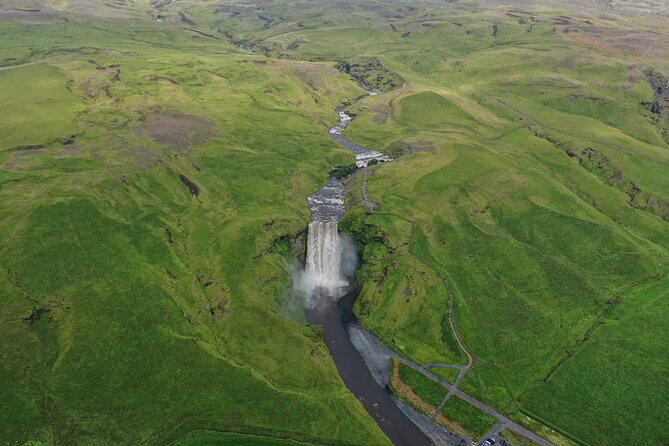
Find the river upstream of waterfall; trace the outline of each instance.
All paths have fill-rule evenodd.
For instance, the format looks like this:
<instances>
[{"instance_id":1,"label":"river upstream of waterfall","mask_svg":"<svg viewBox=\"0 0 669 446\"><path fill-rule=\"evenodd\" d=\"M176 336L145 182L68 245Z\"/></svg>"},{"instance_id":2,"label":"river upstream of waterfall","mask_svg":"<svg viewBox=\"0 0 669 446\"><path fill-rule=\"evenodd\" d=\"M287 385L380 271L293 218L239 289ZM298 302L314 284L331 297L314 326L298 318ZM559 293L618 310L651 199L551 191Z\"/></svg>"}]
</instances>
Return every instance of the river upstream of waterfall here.
<instances>
[{"instance_id":1,"label":"river upstream of waterfall","mask_svg":"<svg viewBox=\"0 0 669 446\"><path fill-rule=\"evenodd\" d=\"M322 325L326 344L343 381L392 442L398 446L447 445L456 444L445 430L394 397L387 386L390 369L390 350L358 324L352 309L358 294L358 289L354 274L357 267L357 257L352 239L338 233L338 223L345 213L345 186L341 180L331 177L325 186L308 198L312 219L308 229L306 266L294 277L295 288L306 296L307 317L311 323ZM375 158L379 163L393 160L382 153L369 150L345 139L341 133L351 119L342 109L337 109L341 122L329 131L332 138L355 153L358 167L364 167Z\"/></svg>"}]
</instances>

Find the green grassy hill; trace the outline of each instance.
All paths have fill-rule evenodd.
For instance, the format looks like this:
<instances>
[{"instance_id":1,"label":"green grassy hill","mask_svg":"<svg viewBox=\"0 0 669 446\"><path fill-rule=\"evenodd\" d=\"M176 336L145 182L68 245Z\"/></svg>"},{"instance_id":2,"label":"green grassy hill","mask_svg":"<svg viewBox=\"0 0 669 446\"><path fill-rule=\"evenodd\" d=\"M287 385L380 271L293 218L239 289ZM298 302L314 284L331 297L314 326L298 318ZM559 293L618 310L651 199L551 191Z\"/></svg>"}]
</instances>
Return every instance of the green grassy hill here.
<instances>
[{"instance_id":1,"label":"green grassy hill","mask_svg":"<svg viewBox=\"0 0 669 446\"><path fill-rule=\"evenodd\" d=\"M309 221L305 197L321 183L333 165L349 163L353 156L329 140L326 130L335 120L332 107L359 94L359 89L329 65L273 61L237 53L230 44L185 36L181 29L158 28L155 24L88 23L24 25L2 23L3 55L16 54L22 45L35 45L29 66L5 67L0 72L0 89L2 97L0 200L2 211L0 254L3 315L0 415L0 443L11 445L31 440L62 444L164 444L194 429L244 432L324 444L385 444L385 437L342 384L316 329L286 318L284 297L290 284L287 257L275 248L277 239L299 232ZM47 45L48 35L57 35L56 42Z\"/></svg>"},{"instance_id":2,"label":"green grassy hill","mask_svg":"<svg viewBox=\"0 0 669 446\"><path fill-rule=\"evenodd\" d=\"M404 156L396 162L350 178L348 214L341 227L357 234L364 263L358 275L362 290L355 309L363 324L402 354L419 363L466 363L446 320L450 301L459 333L475 361L460 388L523 423L527 415L588 445L667 443L666 351L669 256L669 149L664 118L644 104L658 99L643 73L649 66L669 76L669 30L659 8L631 12L629 2L515 2L511 5L461 1L439 4L393 0L374 2L169 2L129 1L119 5L80 0L71 2L16 0L0 7L0 140L0 285L2 305L0 389L0 444L15 445L35 439L48 444L230 444L243 433L248 444L387 444L382 432L343 385L316 328L306 324L288 308L290 250L282 240L300 233L309 221L306 199L334 166L351 164L353 156L330 140L326 130L337 121L332 109L365 93L335 66L339 61L376 59L405 86L357 101L347 137L364 145ZM368 213L360 195L363 180L377 210ZM237 51L232 42L256 52Z\"/></svg>"}]
</instances>

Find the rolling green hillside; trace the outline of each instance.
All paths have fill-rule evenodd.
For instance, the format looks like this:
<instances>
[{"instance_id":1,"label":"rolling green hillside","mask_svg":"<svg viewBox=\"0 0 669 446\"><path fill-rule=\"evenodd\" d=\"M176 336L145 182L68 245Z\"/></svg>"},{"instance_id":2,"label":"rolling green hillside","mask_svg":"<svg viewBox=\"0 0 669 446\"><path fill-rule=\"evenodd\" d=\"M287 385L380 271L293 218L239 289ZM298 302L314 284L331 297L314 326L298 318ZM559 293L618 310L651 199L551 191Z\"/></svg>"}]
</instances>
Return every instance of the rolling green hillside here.
<instances>
[{"instance_id":1,"label":"rolling green hillside","mask_svg":"<svg viewBox=\"0 0 669 446\"><path fill-rule=\"evenodd\" d=\"M669 29L662 2L528 1L515 2L291 1L116 2L15 0L0 6L0 282L2 302L0 389L0 444L207 444L387 444L387 439L341 381L318 331L289 307L291 249L284 241L301 233L310 221L306 200L335 166L352 164L354 156L328 138L327 129L337 121L332 109L347 102L355 119L345 131L349 139L399 158L349 178L348 213L340 228L356 234L364 264L357 275L362 289L355 310L362 323L399 353L418 363L467 363L448 322L448 308L474 363L459 388L521 423L556 428L584 445L667 444L667 301L669 286L669 101L665 87L648 81L649 67L669 77ZM338 67L344 61L376 61L384 94L370 96ZM442 413L471 422L471 429L485 431L489 422L458 411L457 401ZM363 200L363 186L376 207Z\"/></svg>"},{"instance_id":2,"label":"rolling green hillside","mask_svg":"<svg viewBox=\"0 0 669 446\"><path fill-rule=\"evenodd\" d=\"M0 444L22 444L29 439L61 444L164 444L195 428L247 432L326 444L386 442L382 434L341 382L316 329L286 318L283 298L290 283L285 256L273 247L277 238L300 231L308 220L305 196L318 186L333 165L349 162L352 156L328 139L326 129L334 121L333 106L358 94L360 90L329 65L273 61L237 53L231 45L185 37L180 30L166 31L151 24L100 24L99 35L85 35L91 24L46 24L4 41L3 54L14 54L22 44L38 45L31 64L0 70L2 154L0 201L2 212L0 255L3 304L2 352L0 414ZM41 36L60 35L54 46L39 46ZM22 27L3 23L1 32L8 35Z\"/></svg>"}]
</instances>

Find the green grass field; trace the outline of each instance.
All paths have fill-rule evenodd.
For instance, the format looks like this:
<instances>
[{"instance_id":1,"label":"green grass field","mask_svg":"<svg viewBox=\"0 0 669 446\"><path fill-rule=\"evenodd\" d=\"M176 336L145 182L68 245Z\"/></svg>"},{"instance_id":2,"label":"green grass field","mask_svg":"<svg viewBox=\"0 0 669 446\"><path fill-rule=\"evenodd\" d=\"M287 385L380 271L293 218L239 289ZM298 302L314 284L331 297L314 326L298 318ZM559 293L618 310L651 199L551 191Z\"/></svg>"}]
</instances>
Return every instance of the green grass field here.
<instances>
[{"instance_id":1,"label":"green grass field","mask_svg":"<svg viewBox=\"0 0 669 446\"><path fill-rule=\"evenodd\" d=\"M428 369L430 372L451 384L455 383L456 380L461 370L458 369L433 367Z\"/></svg>"},{"instance_id":2,"label":"green grass field","mask_svg":"<svg viewBox=\"0 0 669 446\"><path fill-rule=\"evenodd\" d=\"M398 363L399 375L402 382L410 386L415 393L424 401L432 406L437 407L442 401L446 394L445 389L427 378L419 372L408 366L402 363Z\"/></svg>"},{"instance_id":3,"label":"green grass field","mask_svg":"<svg viewBox=\"0 0 669 446\"><path fill-rule=\"evenodd\" d=\"M452 396L443 408L442 413L447 419L460 425L464 429L471 434L475 440L480 438L498 423L496 419L482 412L456 396Z\"/></svg>"},{"instance_id":4,"label":"green grass field","mask_svg":"<svg viewBox=\"0 0 669 446\"><path fill-rule=\"evenodd\" d=\"M36 65L1 70L2 122L0 193L2 245L3 335L1 376L0 421L0 444L17 444L36 439L48 444L165 444L194 429L232 430L317 444L385 444L385 437L341 382L316 329L284 318L290 259L269 249L277 238L298 232L309 221L305 197L322 182L333 165L350 163L352 156L329 140L326 131L335 105L358 94L360 90L332 67L324 64L280 63L238 53L227 43L208 44L183 36L181 29L157 30L152 23L90 25L78 22L70 26L45 24L6 43L3 53L17 52L16 42L33 42ZM11 34L18 25L0 23L0 32ZM171 41L168 46L151 43L160 36ZM198 187L195 197L180 175ZM55 43L42 42L52 33L60 35ZM89 27L105 35L84 34ZM136 38L144 30L145 41Z\"/></svg>"},{"instance_id":5,"label":"green grass field","mask_svg":"<svg viewBox=\"0 0 669 446\"><path fill-rule=\"evenodd\" d=\"M309 445L306 443L297 442L290 440L283 440L272 438L249 435L245 435L226 433L221 433L202 431L194 431L171 443L170 446L290 446Z\"/></svg>"},{"instance_id":6,"label":"green grass field","mask_svg":"<svg viewBox=\"0 0 669 446\"><path fill-rule=\"evenodd\" d=\"M538 431L549 426L591 445L667 443L666 313L669 265L669 151L666 116L650 111L654 93L643 73L649 66L669 76L669 32L661 3L532 1L487 3L382 1L294 2L119 2L15 0L0 6L0 250L1 331L0 445L16 445L33 440L48 444L387 444L387 439L341 381L318 331L288 308L292 254L275 242L298 234L310 221L306 200L335 166L351 165L354 156L328 138L336 106L351 102L355 120L345 131L349 139L402 158L369 171L365 186L377 209L369 213L362 204L362 173L350 178L348 213L340 227L356 233L363 261L356 312L363 324L399 353L419 363L467 364L446 319L451 298L456 326L475 363L459 387L485 403ZM387 93L368 97L335 63L379 57L379 81ZM453 398L443 413L477 434L490 424ZM406 84L391 91L388 72ZM413 388L430 400L431 392L415 382ZM255 54L236 49L231 41L256 50Z\"/></svg>"}]
</instances>

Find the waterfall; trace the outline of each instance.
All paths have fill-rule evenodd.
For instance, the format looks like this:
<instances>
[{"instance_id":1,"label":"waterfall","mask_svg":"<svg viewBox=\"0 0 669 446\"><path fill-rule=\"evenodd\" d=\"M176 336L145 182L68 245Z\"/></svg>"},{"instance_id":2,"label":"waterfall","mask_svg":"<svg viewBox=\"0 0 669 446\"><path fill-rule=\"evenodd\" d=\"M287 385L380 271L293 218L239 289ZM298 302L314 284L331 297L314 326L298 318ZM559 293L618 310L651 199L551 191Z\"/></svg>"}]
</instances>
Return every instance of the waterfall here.
<instances>
[{"instance_id":1,"label":"waterfall","mask_svg":"<svg viewBox=\"0 0 669 446\"><path fill-rule=\"evenodd\" d=\"M346 237L341 236L338 232L338 223L345 213L345 188L341 181L333 176L328 181L325 186L318 190L307 199L313 217L308 228L306 262L303 268L298 268L293 271L294 288L305 295L307 307L316 307L320 298L327 297L336 299L341 297L344 293L348 284L348 280L353 274L353 268L357 260L353 243Z\"/></svg>"},{"instance_id":2,"label":"waterfall","mask_svg":"<svg viewBox=\"0 0 669 446\"><path fill-rule=\"evenodd\" d=\"M309 224L307 240L307 252L305 268L294 270L294 288L304 294L306 306L310 308L316 307L321 298L331 298L338 299L343 295L348 282L346 278L349 269L347 265L351 263L347 239L338 235L338 221L325 221L315 220Z\"/></svg>"},{"instance_id":3,"label":"waterfall","mask_svg":"<svg viewBox=\"0 0 669 446\"><path fill-rule=\"evenodd\" d=\"M306 264L304 268L300 267L293 268L293 278L294 288L305 295L307 307L316 307L320 298L327 297L338 299L344 295L357 266L358 261L352 237L341 236L338 232L338 223L345 214L345 202L346 190L342 181L335 176L331 176L325 185L308 197L308 202L312 217L308 230ZM355 153L357 167L367 167L372 160L379 162L392 161L390 157L379 152L371 151L344 138L342 132L351 120L350 116L339 108L340 123L329 131L332 138Z\"/></svg>"},{"instance_id":4,"label":"waterfall","mask_svg":"<svg viewBox=\"0 0 669 446\"><path fill-rule=\"evenodd\" d=\"M325 221L312 221L309 225L307 243L307 251L306 272L313 277L316 287L325 288L331 290L335 287L341 286L342 282L341 271L341 251L340 238L338 233L337 222Z\"/></svg>"}]
</instances>

